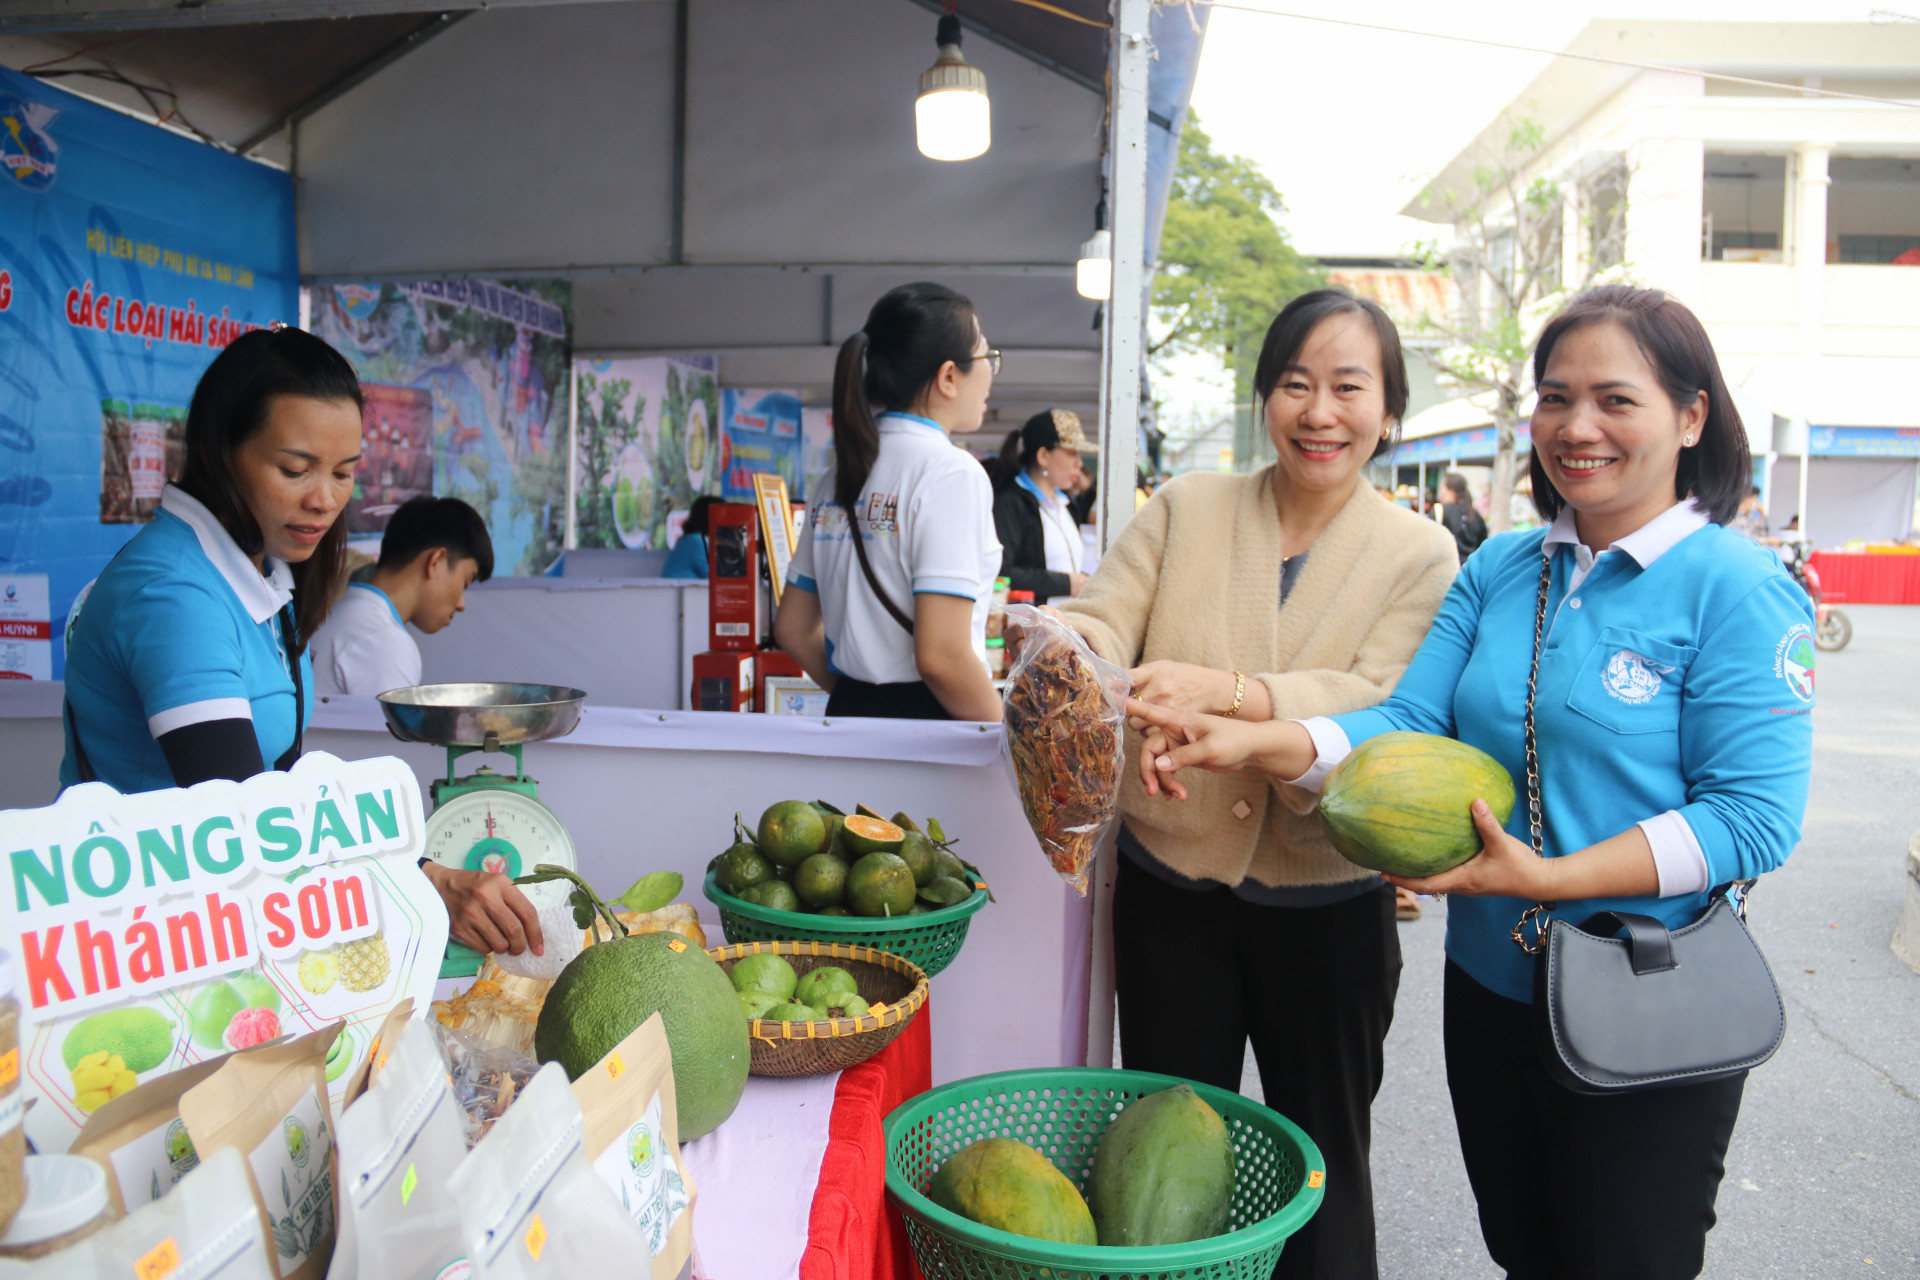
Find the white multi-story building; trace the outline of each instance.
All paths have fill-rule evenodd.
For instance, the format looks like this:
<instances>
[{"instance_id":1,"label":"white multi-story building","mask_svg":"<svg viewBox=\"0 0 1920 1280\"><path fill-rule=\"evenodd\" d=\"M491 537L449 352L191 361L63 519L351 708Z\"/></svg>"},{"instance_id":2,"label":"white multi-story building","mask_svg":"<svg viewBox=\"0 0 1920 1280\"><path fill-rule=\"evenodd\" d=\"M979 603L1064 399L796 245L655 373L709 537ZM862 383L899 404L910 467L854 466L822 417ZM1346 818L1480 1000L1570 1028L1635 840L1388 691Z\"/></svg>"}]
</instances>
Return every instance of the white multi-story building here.
<instances>
[{"instance_id":1,"label":"white multi-story building","mask_svg":"<svg viewBox=\"0 0 1920 1280\"><path fill-rule=\"evenodd\" d=\"M1439 193L1477 193L1474 171L1502 153L1515 121L1531 119L1545 130L1518 189L1544 177L1567 193L1560 247L1568 279L1580 279L1591 254L1616 255L1630 280L1676 294L1705 321L1746 422L1776 530L1807 504L1806 527L1817 545L1908 535L1920 457L1920 23L1763 23L1595 21L1402 212L1430 221L1454 222L1473 207L1447 206ZM1470 438L1486 418L1453 403L1408 423L1409 449L1434 462L1483 460ZM1493 225L1513 215L1496 192L1477 208ZM1799 476L1801 456L1811 455L1804 486ZM1700 73L1772 82L1765 86Z\"/></svg>"}]
</instances>

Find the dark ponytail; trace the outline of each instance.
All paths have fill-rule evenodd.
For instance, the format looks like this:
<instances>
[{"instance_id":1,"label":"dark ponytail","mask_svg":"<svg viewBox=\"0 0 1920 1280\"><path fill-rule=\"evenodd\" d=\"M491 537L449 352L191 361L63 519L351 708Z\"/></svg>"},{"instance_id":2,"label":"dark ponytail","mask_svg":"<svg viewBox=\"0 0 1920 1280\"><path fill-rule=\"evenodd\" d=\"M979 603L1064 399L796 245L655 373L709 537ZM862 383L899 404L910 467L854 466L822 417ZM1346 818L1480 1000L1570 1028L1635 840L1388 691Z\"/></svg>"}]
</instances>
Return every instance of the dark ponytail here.
<instances>
[{"instance_id":1,"label":"dark ponytail","mask_svg":"<svg viewBox=\"0 0 1920 1280\"><path fill-rule=\"evenodd\" d=\"M845 340L837 360L833 388L834 442L836 461L835 501L850 509L856 505L879 453L878 413L911 411L948 360L964 365L970 361L979 326L972 302L957 292L935 283L922 282L896 287L874 304L864 327Z\"/></svg>"}]
</instances>

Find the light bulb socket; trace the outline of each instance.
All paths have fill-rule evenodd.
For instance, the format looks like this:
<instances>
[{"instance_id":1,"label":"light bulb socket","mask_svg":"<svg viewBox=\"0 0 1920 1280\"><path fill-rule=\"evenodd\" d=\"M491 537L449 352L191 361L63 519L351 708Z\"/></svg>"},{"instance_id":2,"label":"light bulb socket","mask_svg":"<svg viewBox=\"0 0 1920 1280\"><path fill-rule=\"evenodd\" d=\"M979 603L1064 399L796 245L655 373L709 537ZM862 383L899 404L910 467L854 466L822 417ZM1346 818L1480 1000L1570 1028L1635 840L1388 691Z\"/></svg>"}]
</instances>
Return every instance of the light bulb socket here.
<instances>
[{"instance_id":1,"label":"light bulb socket","mask_svg":"<svg viewBox=\"0 0 1920 1280\"><path fill-rule=\"evenodd\" d=\"M936 44L943 47L950 45L958 49L962 42L962 27L957 14L949 13L938 18L936 33Z\"/></svg>"}]
</instances>

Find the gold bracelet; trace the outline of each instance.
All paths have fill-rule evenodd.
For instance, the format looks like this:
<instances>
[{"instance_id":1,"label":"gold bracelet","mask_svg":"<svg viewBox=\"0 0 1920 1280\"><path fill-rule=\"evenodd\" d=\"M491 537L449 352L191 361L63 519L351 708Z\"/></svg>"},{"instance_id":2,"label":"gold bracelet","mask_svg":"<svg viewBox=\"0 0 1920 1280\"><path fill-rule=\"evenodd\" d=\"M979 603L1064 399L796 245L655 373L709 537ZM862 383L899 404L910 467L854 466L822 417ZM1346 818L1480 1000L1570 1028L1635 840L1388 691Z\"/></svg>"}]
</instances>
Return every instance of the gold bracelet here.
<instances>
[{"instance_id":1,"label":"gold bracelet","mask_svg":"<svg viewBox=\"0 0 1920 1280\"><path fill-rule=\"evenodd\" d=\"M1224 718L1231 718L1235 717L1243 704L1246 687L1246 681L1243 674L1237 671L1233 674L1235 678L1235 690L1232 705L1223 714Z\"/></svg>"}]
</instances>

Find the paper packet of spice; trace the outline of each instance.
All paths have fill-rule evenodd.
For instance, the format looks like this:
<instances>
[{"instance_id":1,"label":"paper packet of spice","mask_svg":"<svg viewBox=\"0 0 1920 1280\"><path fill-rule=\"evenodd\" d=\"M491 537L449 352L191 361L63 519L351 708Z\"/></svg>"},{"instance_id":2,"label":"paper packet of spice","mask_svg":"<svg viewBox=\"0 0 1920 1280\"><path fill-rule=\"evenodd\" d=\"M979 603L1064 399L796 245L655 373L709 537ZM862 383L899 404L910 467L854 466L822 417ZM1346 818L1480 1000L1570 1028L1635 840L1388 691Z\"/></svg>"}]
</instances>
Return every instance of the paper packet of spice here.
<instances>
[{"instance_id":1,"label":"paper packet of spice","mask_svg":"<svg viewBox=\"0 0 1920 1280\"><path fill-rule=\"evenodd\" d=\"M1130 683L1126 671L1096 656L1078 634L1052 613L1018 603L1007 607L1005 633L1017 638L1017 656L1009 673L1004 705L1003 750L1029 822L1052 866L1071 887L1084 896L1098 842L1118 816L1119 788L1124 759L1123 723Z\"/></svg>"},{"instance_id":2,"label":"paper packet of spice","mask_svg":"<svg viewBox=\"0 0 1920 1280\"><path fill-rule=\"evenodd\" d=\"M408 1280L436 1276L465 1255L457 1207L451 1193L451 1175L467 1155L463 1117L444 1069L434 1029L421 1019L384 1031L378 1053L384 1060L370 1087L338 1118L339 1228L327 1280Z\"/></svg>"},{"instance_id":3,"label":"paper packet of spice","mask_svg":"<svg viewBox=\"0 0 1920 1280\"><path fill-rule=\"evenodd\" d=\"M327 1053L342 1025L337 1024L287 1042L233 1054L215 1073L180 1096L179 1109L195 1148L204 1155L230 1145L245 1153L252 1178L254 1201L279 1280L320 1280L326 1274L334 1242L336 1215L333 1133L325 1074Z\"/></svg>"},{"instance_id":4,"label":"paper packet of spice","mask_svg":"<svg viewBox=\"0 0 1920 1280\"><path fill-rule=\"evenodd\" d=\"M585 1154L595 1174L611 1189L648 1239L654 1280L673 1280L690 1257L692 1245L692 1211L697 1189L679 1153L676 1102L670 1047L661 1016L655 1012L570 1086L585 1118Z\"/></svg>"},{"instance_id":5,"label":"paper packet of spice","mask_svg":"<svg viewBox=\"0 0 1920 1280\"><path fill-rule=\"evenodd\" d=\"M633 1275L630 1261L650 1256L648 1240L620 1202L594 1172L586 1156L583 1113L558 1062L543 1065L516 1102L452 1175L450 1189L460 1209L461 1231L471 1265L470 1280L575 1280L616 1268Z\"/></svg>"},{"instance_id":6,"label":"paper packet of spice","mask_svg":"<svg viewBox=\"0 0 1920 1280\"><path fill-rule=\"evenodd\" d=\"M103 1105L89 1117L69 1153L92 1159L106 1170L109 1195L116 1217L163 1198L199 1165L199 1156L178 1110L181 1096L220 1069L230 1055L221 1056L162 1075Z\"/></svg>"},{"instance_id":7,"label":"paper packet of spice","mask_svg":"<svg viewBox=\"0 0 1920 1280\"><path fill-rule=\"evenodd\" d=\"M162 1277L166 1280L276 1280L271 1246L258 1229L247 1159L237 1148L225 1147L212 1152L165 1197L136 1209L132 1214L34 1265L32 1275L72 1280L113 1277Z\"/></svg>"}]
</instances>

